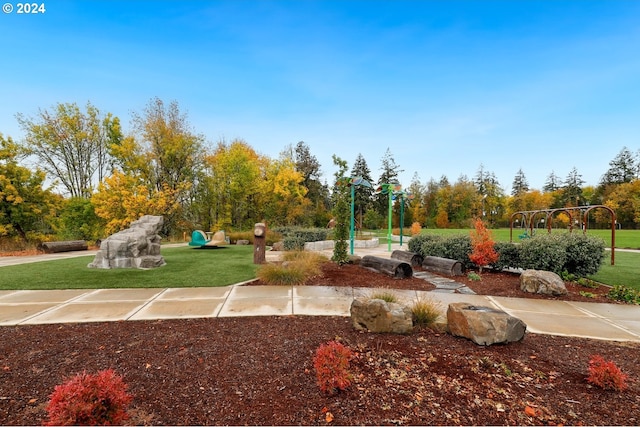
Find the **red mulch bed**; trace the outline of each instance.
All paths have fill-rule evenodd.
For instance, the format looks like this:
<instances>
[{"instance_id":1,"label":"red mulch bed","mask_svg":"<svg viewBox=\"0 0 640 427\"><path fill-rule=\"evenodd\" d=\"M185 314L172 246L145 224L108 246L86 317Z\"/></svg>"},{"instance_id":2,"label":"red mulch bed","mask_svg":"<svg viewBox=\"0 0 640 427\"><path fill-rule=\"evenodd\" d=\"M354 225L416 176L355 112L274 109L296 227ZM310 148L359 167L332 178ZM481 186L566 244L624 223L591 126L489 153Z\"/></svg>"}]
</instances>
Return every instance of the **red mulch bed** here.
<instances>
[{"instance_id":1,"label":"red mulch bed","mask_svg":"<svg viewBox=\"0 0 640 427\"><path fill-rule=\"evenodd\" d=\"M530 334L521 342L487 347L422 328L407 336L356 332L347 317L269 317L200 319L0 327L0 425L36 425L46 421L46 403L55 386L78 372L112 368L124 378L134 399L130 408L131 424L152 425L483 425L640 425L640 367L637 362L640 345ZM316 384L312 359L317 346L330 340L339 340L356 352L350 368L354 382L349 389L333 395L324 395ZM327 263L323 277L314 278L308 285L362 286L428 290L433 288L421 279L397 280L353 266L338 267ZM586 381L589 358L596 353L615 362L628 377L629 389L621 392L600 389ZM479 282L467 282L475 292L496 295L534 297L518 293L515 274L485 272ZM564 299L584 299L574 289Z\"/></svg>"}]
</instances>

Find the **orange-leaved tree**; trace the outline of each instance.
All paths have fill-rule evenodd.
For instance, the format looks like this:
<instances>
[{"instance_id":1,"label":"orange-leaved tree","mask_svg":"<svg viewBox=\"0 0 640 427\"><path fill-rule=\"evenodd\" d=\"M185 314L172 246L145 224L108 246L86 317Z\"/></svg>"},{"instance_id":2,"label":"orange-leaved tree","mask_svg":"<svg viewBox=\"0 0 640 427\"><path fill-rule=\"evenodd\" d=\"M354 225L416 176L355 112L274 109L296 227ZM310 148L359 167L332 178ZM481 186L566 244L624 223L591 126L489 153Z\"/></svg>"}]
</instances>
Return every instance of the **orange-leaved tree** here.
<instances>
[{"instance_id":1,"label":"orange-leaved tree","mask_svg":"<svg viewBox=\"0 0 640 427\"><path fill-rule=\"evenodd\" d=\"M495 243L492 237L491 231L487 229L481 218L475 218L474 225L475 230L471 232L472 248L473 248L472 252L469 256L469 259L475 264L479 266L480 274L484 266L498 261L499 255L495 250L494 245Z\"/></svg>"}]
</instances>

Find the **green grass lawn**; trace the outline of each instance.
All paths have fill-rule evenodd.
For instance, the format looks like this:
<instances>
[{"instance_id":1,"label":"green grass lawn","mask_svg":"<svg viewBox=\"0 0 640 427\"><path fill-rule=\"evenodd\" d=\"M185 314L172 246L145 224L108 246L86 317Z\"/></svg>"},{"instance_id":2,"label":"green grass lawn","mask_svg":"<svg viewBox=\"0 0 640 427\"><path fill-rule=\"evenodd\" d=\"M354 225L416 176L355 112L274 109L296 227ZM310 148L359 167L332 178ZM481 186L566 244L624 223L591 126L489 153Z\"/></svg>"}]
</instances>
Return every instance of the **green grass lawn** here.
<instances>
[{"instance_id":1,"label":"green grass lawn","mask_svg":"<svg viewBox=\"0 0 640 427\"><path fill-rule=\"evenodd\" d=\"M615 252L615 265L611 267L610 260L610 253L607 251L604 263L598 273L589 277L594 280L611 285L621 285L640 290L640 253L634 253L618 251Z\"/></svg>"},{"instance_id":2,"label":"green grass lawn","mask_svg":"<svg viewBox=\"0 0 640 427\"><path fill-rule=\"evenodd\" d=\"M253 246L239 246L231 245L209 249L196 249L188 247L163 248L162 253L167 264L163 267L150 270L120 269L91 269L86 266L95 258L90 256L10 266L0 268L0 290L73 289L115 288L143 288L225 286L255 278L257 266L253 264Z\"/></svg>"}]
</instances>

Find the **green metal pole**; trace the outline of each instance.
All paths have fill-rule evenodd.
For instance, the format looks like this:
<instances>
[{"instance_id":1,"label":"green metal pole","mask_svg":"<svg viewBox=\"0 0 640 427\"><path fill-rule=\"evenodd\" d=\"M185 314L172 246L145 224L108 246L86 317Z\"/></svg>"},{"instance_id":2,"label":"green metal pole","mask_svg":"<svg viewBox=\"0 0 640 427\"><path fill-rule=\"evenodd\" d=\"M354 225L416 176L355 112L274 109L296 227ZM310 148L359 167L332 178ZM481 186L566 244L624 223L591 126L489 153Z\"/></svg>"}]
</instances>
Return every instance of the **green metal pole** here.
<instances>
[{"instance_id":1,"label":"green metal pole","mask_svg":"<svg viewBox=\"0 0 640 427\"><path fill-rule=\"evenodd\" d=\"M400 204L401 202L400 211L400 246L404 245L403 244L403 231L404 211L404 194L400 194Z\"/></svg>"},{"instance_id":2,"label":"green metal pole","mask_svg":"<svg viewBox=\"0 0 640 427\"><path fill-rule=\"evenodd\" d=\"M353 255L354 253L354 233L355 229L354 225L355 203L355 186L353 182L351 185L351 204L350 227L350 254Z\"/></svg>"},{"instance_id":3,"label":"green metal pole","mask_svg":"<svg viewBox=\"0 0 640 427\"><path fill-rule=\"evenodd\" d=\"M391 252L391 247L392 225L392 197L391 184L387 184L388 194L389 198L388 219L388 232L387 236L388 242L388 251Z\"/></svg>"}]
</instances>

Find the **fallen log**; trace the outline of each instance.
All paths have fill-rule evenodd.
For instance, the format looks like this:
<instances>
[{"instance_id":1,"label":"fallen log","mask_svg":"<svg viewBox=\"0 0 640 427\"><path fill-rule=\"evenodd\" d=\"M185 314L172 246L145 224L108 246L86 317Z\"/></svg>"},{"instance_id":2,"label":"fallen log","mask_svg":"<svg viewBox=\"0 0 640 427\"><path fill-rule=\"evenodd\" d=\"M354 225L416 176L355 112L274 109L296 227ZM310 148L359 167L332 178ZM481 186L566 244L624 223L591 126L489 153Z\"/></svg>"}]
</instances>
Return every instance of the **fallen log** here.
<instances>
[{"instance_id":1,"label":"fallen log","mask_svg":"<svg viewBox=\"0 0 640 427\"><path fill-rule=\"evenodd\" d=\"M362 259L360 265L366 268L369 268L386 274L396 278L410 278L413 274L413 270L410 264L396 259L388 259L369 255L365 255Z\"/></svg>"},{"instance_id":2,"label":"fallen log","mask_svg":"<svg viewBox=\"0 0 640 427\"><path fill-rule=\"evenodd\" d=\"M413 267L420 266L424 260L422 256L416 253L407 251L399 250L394 250L391 255L391 258L403 261L409 263Z\"/></svg>"},{"instance_id":3,"label":"fallen log","mask_svg":"<svg viewBox=\"0 0 640 427\"><path fill-rule=\"evenodd\" d=\"M457 276L462 275L462 265L459 261L445 258L430 256L424 258L422 265L423 268L429 271L446 275L451 276Z\"/></svg>"},{"instance_id":4,"label":"fallen log","mask_svg":"<svg viewBox=\"0 0 640 427\"><path fill-rule=\"evenodd\" d=\"M43 251L47 253L53 253L75 251L82 251L88 249L88 243L84 240L74 240L72 241L65 241L47 242L43 242L40 246Z\"/></svg>"}]
</instances>

